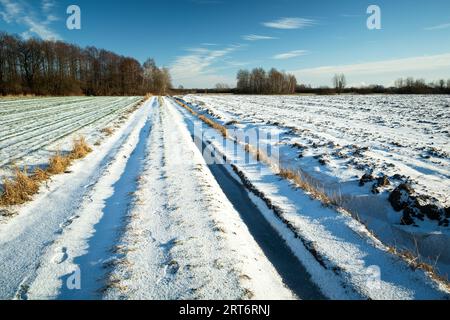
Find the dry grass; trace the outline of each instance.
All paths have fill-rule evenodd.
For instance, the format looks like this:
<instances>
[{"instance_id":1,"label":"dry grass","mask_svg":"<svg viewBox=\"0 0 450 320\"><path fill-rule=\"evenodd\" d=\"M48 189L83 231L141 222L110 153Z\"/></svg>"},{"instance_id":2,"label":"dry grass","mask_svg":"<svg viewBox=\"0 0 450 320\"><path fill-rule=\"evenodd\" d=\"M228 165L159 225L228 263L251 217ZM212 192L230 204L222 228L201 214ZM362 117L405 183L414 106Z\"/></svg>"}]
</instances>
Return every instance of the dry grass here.
<instances>
[{"instance_id":1,"label":"dry grass","mask_svg":"<svg viewBox=\"0 0 450 320\"><path fill-rule=\"evenodd\" d=\"M11 179L5 179L3 183L3 192L0 198L0 205L4 206L19 205L24 203L30 200L33 195L39 191L39 182L28 176L26 167L22 172L20 169L16 168L14 177Z\"/></svg>"},{"instance_id":2,"label":"dry grass","mask_svg":"<svg viewBox=\"0 0 450 320\"><path fill-rule=\"evenodd\" d=\"M61 174L62 173L66 172L68 167L70 166L71 162L70 158L68 156L64 156L62 155L58 152L58 153L51 157L49 161L49 164L47 168L47 172L51 175Z\"/></svg>"},{"instance_id":3,"label":"dry grass","mask_svg":"<svg viewBox=\"0 0 450 320\"><path fill-rule=\"evenodd\" d=\"M39 183L47 181L50 177L50 173L46 171L41 169L42 168L37 168L34 172L32 176L32 179L37 182Z\"/></svg>"},{"instance_id":4,"label":"dry grass","mask_svg":"<svg viewBox=\"0 0 450 320\"><path fill-rule=\"evenodd\" d=\"M103 134L107 136L111 136L114 132L114 130L112 128L108 127L106 128L105 128L99 131Z\"/></svg>"},{"instance_id":5,"label":"dry grass","mask_svg":"<svg viewBox=\"0 0 450 320\"><path fill-rule=\"evenodd\" d=\"M63 155L59 152L50 158L48 167L45 170L38 168L30 175L28 173L26 167L22 170L15 168L14 175L11 179L4 179L3 184L3 191L0 197L0 206L10 206L23 204L31 200L32 196L39 192L40 184L49 180L51 176L66 172L68 168L72 163L75 160L83 158L92 151L84 137L79 138L74 140L72 150L67 155Z\"/></svg>"},{"instance_id":6,"label":"dry grass","mask_svg":"<svg viewBox=\"0 0 450 320\"><path fill-rule=\"evenodd\" d=\"M198 116L198 113L196 112L191 108L182 102L176 99L175 98L175 102L187 110L192 114L195 116Z\"/></svg>"},{"instance_id":7,"label":"dry grass","mask_svg":"<svg viewBox=\"0 0 450 320\"><path fill-rule=\"evenodd\" d=\"M84 137L80 137L80 138L74 140L73 148L71 152L69 154L69 158L72 160L76 160L81 159L87 156L92 150L90 146L87 143Z\"/></svg>"},{"instance_id":8,"label":"dry grass","mask_svg":"<svg viewBox=\"0 0 450 320\"><path fill-rule=\"evenodd\" d=\"M406 250L400 250L393 246L388 247L388 252L403 259L414 271L418 269L423 271L432 278L432 279L446 288L446 290L450 291L450 283L448 278L441 276L437 270L436 271L436 266L432 266L431 264L421 261L419 254L415 254L410 251Z\"/></svg>"},{"instance_id":9,"label":"dry grass","mask_svg":"<svg viewBox=\"0 0 450 320\"><path fill-rule=\"evenodd\" d=\"M305 191L315 199L319 200L325 205L338 205L338 203L327 195L326 193L315 186L303 174L298 171L292 169L286 168L281 168L278 175L283 178L291 181L300 188Z\"/></svg>"},{"instance_id":10,"label":"dry grass","mask_svg":"<svg viewBox=\"0 0 450 320\"><path fill-rule=\"evenodd\" d=\"M187 110L193 115L197 117L210 127L215 129L220 132L223 137L228 137L228 133L227 128L219 124L207 117L203 115L200 115L187 105L182 102L175 99L176 102L181 106Z\"/></svg>"},{"instance_id":11,"label":"dry grass","mask_svg":"<svg viewBox=\"0 0 450 320\"><path fill-rule=\"evenodd\" d=\"M227 129L223 126L217 123L205 116L201 115L198 118L212 128L213 128L220 132L222 136L226 138L228 135Z\"/></svg>"}]
</instances>

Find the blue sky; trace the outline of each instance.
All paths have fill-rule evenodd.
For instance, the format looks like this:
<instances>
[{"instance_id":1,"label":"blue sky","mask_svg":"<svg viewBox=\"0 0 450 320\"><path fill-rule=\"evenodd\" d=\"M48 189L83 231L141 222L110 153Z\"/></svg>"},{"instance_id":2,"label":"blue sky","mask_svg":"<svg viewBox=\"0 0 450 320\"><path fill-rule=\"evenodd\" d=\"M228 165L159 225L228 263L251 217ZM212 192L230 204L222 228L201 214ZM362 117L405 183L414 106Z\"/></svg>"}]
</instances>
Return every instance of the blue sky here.
<instances>
[{"instance_id":1,"label":"blue sky","mask_svg":"<svg viewBox=\"0 0 450 320\"><path fill-rule=\"evenodd\" d=\"M450 78L450 0L415 1L411 0L347 0L343 1L263 0L167 0L163 1L65 0L0 0L0 30L19 34L24 37L32 36L47 39L59 39L84 46L93 45L136 58L142 62L148 57L154 57L159 65L170 67L175 84L187 87L211 87L220 81L234 86L236 71L240 68L275 67L295 74L300 82L316 86L330 85L333 74L339 72L346 73L349 84L358 86L376 83L391 85L396 78L410 76L436 80L440 78ZM66 26L66 8L74 3L81 8L82 30L68 30ZM373 3L381 8L382 30L370 30L366 27L367 9Z\"/></svg>"}]
</instances>

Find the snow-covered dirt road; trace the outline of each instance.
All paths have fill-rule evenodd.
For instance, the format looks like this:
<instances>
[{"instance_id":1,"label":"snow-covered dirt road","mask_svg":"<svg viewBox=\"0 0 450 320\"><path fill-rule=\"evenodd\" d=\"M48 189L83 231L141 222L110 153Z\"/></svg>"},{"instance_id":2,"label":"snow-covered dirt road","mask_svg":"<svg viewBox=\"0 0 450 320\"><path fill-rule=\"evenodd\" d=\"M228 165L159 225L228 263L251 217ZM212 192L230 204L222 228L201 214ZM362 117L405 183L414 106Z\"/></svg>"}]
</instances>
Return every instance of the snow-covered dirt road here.
<instances>
[{"instance_id":1,"label":"snow-covered dirt road","mask_svg":"<svg viewBox=\"0 0 450 320\"><path fill-rule=\"evenodd\" d=\"M388 253L385 247L367 234L363 226L312 199L258 164L241 164L233 168L229 163L209 163L203 149L212 147L214 157L222 157L226 152L215 142L214 130L206 132L200 145L193 142L194 126L201 122L169 98L154 98L145 103L109 137L84 159L74 163L69 173L54 177L31 202L16 209L18 215L4 219L0 225L0 299L298 299L350 298L357 299L439 299L448 297L447 293L421 271L413 271L402 261ZM263 199L250 190L249 185L264 191L267 198ZM273 211L276 206L285 220L279 219ZM374 265L380 266L379 274L372 273ZM274 202L270 209L266 204L269 198ZM242 149L237 158L245 153Z\"/></svg>"},{"instance_id":2,"label":"snow-covered dirt road","mask_svg":"<svg viewBox=\"0 0 450 320\"><path fill-rule=\"evenodd\" d=\"M21 209L19 215L10 219L0 226L0 297L6 299L190 299L240 299L253 298L286 299L299 298L297 290L291 290L255 240L239 214L225 196L206 165L199 150L194 145L178 111L170 104L159 105L158 99L152 99L137 111L126 124L107 141L84 160L75 164L71 173L55 178L35 200ZM311 288L302 298L322 298L321 294L304 272L305 288Z\"/></svg>"}]
</instances>

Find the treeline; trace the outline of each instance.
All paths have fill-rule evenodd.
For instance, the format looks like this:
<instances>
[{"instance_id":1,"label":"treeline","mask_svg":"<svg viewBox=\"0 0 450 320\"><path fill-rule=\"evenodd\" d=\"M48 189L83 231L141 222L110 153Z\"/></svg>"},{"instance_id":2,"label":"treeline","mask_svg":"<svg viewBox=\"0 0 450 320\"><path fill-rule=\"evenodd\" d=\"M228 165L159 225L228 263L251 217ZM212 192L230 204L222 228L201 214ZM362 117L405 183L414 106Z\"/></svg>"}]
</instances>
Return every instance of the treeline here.
<instances>
[{"instance_id":1,"label":"treeline","mask_svg":"<svg viewBox=\"0 0 450 320\"><path fill-rule=\"evenodd\" d=\"M434 82L426 83L426 80L422 79L416 79L409 77L404 79L402 78L398 79L395 83L395 88L397 89L397 93L410 94L450 94L450 79L446 80L442 79Z\"/></svg>"},{"instance_id":2,"label":"treeline","mask_svg":"<svg viewBox=\"0 0 450 320\"><path fill-rule=\"evenodd\" d=\"M47 41L35 39L24 40L19 37L0 32L0 95L19 95L23 94L48 95L142 95L148 93L163 94L172 87L168 69L159 69L151 58L142 66L136 59L119 55L109 51L92 47L82 48L78 46L60 41Z\"/></svg>"},{"instance_id":3,"label":"treeline","mask_svg":"<svg viewBox=\"0 0 450 320\"><path fill-rule=\"evenodd\" d=\"M324 95L336 94L340 93L349 94L421 94L450 94L450 79L446 80L442 79L437 81L427 83L425 79L415 79L411 77L407 78L401 78L396 81L395 82L394 86L387 87L380 85L372 85L361 87L345 87L345 80L343 81L344 85L338 85L333 77L333 87L327 87L327 86L316 88L312 87L309 85L298 85L295 93L300 93Z\"/></svg>"},{"instance_id":4,"label":"treeline","mask_svg":"<svg viewBox=\"0 0 450 320\"><path fill-rule=\"evenodd\" d=\"M297 81L294 75L288 74L281 72L274 68L267 72L262 68L256 68L251 71L245 70L239 70L237 76L237 87L236 89L237 93L246 94L291 94L295 93L297 85Z\"/></svg>"}]
</instances>

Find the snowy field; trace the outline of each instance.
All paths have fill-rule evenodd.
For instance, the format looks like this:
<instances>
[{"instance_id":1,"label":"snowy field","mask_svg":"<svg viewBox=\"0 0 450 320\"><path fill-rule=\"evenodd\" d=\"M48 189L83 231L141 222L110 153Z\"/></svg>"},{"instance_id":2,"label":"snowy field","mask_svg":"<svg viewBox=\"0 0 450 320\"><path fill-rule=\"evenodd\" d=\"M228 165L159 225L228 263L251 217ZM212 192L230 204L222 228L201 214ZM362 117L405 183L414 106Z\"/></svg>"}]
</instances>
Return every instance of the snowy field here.
<instances>
[{"instance_id":1,"label":"snowy field","mask_svg":"<svg viewBox=\"0 0 450 320\"><path fill-rule=\"evenodd\" d=\"M39 155L50 154L59 148L67 148L73 135L85 134L94 149L86 158L74 162L67 173L53 176L28 203L12 208L16 215L0 218L0 299L298 299L450 299L450 289L423 270L414 268L394 254L359 221L322 203L278 176L265 163L242 161L249 156L242 146L236 145L235 152L223 149L218 131L202 130L203 140L199 146L193 138L203 122L169 97L155 97L148 100L126 118L121 119L122 114L142 99L137 98L57 98L5 101L3 122L17 123L10 126L10 143L17 141L17 149L26 143L20 137L22 132L37 145L22 158L21 163L38 164ZM266 126L289 131L282 123L268 125L262 118L276 112L238 111L239 100L250 106L251 97L187 97L201 106L196 110L209 113L222 122L237 120L236 126ZM307 144L306 137L289 132L283 135L282 156L300 163L299 150L289 146L294 140ZM316 174L326 173L329 179L347 179L356 185L348 189L363 194L370 191L343 174L337 177L326 170L316 170ZM225 163L210 163L206 157L209 151L215 159L230 159ZM27 129L17 130L19 118L28 123ZM106 136L99 131L106 127L114 127L115 131ZM222 107L224 101L236 101L236 111L231 109L231 102ZM259 97L261 101L281 98ZM62 103L65 111L55 112ZM54 120L44 120L43 113ZM359 175L358 169L353 169L355 177ZM291 116L288 121L300 121Z\"/></svg>"},{"instance_id":2,"label":"snowy field","mask_svg":"<svg viewBox=\"0 0 450 320\"><path fill-rule=\"evenodd\" d=\"M331 196L339 194L343 206L364 222L382 239L393 245L405 246L411 250L418 250L426 258L438 259L447 274L450 261L450 231L449 226L450 210L450 96L247 96L225 95L192 95L183 98L196 109L229 128L247 130L256 129L279 133L279 139L270 142L278 149L280 166L302 170ZM412 206L411 221L406 221L404 214L393 209L388 197L402 184L409 184L414 191L410 196L421 200L420 205Z\"/></svg>"},{"instance_id":3,"label":"snowy field","mask_svg":"<svg viewBox=\"0 0 450 320\"><path fill-rule=\"evenodd\" d=\"M417 182L417 190L435 196L445 205L450 205L450 96L380 96L302 97L228 96L191 96L188 100L206 108L225 123L234 120L238 122L238 126L275 126L286 130L282 137L282 143L290 147L297 142L300 151L293 153L283 152L284 158L290 157L304 167L310 167L310 171L331 183L338 182L344 184L350 181L358 180L365 173L370 172L375 176L383 174L389 176L400 174L410 177ZM319 159L323 159L326 165L320 166Z\"/></svg>"},{"instance_id":4,"label":"snowy field","mask_svg":"<svg viewBox=\"0 0 450 320\"><path fill-rule=\"evenodd\" d=\"M99 130L111 126L125 112L143 98L139 97L103 97L99 98L85 97L65 97L61 98L46 98L10 99L0 100L0 168L8 164L24 164L30 166L44 164L50 155L56 151L63 151L70 147L71 139L76 136L83 135L92 143L101 136Z\"/></svg>"}]
</instances>

